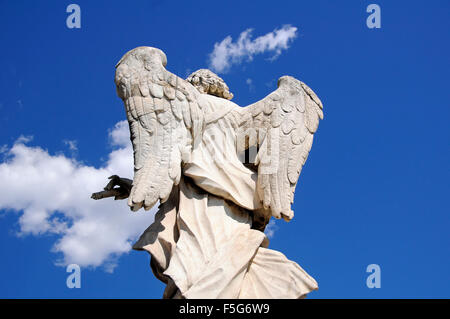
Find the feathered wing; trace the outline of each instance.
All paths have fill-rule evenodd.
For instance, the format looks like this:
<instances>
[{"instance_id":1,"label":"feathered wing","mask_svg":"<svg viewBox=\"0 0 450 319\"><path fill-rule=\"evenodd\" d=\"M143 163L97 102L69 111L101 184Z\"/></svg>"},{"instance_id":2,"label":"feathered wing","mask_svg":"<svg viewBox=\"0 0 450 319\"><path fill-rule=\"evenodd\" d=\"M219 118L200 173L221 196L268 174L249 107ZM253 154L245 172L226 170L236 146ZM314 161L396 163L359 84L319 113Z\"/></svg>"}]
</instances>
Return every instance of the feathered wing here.
<instances>
[{"instance_id":1,"label":"feathered wing","mask_svg":"<svg viewBox=\"0 0 450 319\"><path fill-rule=\"evenodd\" d=\"M115 81L118 95L124 102L130 129L130 134L134 152L134 178L128 204L133 210L137 210L143 206L148 210L160 199L162 203L167 199L171 192L173 185L177 185L180 179L182 158L189 156L191 142L201 130L202 116L197 101L200 94L191 84L169 72L165 68L167 61L165 54L159 49L148 47L140 47L127 52L116 66L116 72Z\"/></svg>"},{"instance_id":2,"label":"feathered wing","mask_svg":"<svg viewBox=\"0 0 450 319\"><path fill-rule=\"evenodd\" d=\"M254 163L258 166L257 191L265 209L270 209L273 217L289 220L294 217L290 206L293 201L295 188L302 168L305 163L312 146L313 136L318 127L319 119L323 119L322 104L317 96L308 86L292 77L284 76L278 80L278 89L263 99L238 111L241 118L240 130L241 134L248 134L249 130L256 130L256 138L249 138L245 148L257 145L259 149Z\"/></svg>"}]
</instances>

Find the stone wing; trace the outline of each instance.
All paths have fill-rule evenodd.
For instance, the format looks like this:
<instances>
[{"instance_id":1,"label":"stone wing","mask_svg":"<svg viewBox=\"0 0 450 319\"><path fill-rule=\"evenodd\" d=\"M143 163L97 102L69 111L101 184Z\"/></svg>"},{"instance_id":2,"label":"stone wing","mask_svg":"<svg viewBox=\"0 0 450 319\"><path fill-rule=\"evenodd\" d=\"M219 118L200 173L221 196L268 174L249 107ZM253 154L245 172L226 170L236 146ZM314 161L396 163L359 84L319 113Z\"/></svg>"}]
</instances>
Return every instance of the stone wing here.
<instances>
[{"instance_id":1,"label":"stone wing","mask_svg":"<svg viewBox=\"0 0 450 319\"><path fill-rule=\"evenodd\" d=\"M322 104L317 96L306 84L289 76L279 78L278 89L263 99L238 111L237 115L241 118L240 123L240 134L251 136L244 145L246 149L256 145L258 149L255 161L258 170L257 185L257 191L264 207L270 209L272 216L289 220L293 218L291 207L294 197L295 188L301 171L305 163L311 148L314 134L318 128L319 120L323 118ZM256 130L256 134L248 134L250 130Z\"/></svg>"},{"instance_id":2,"label":"stone wing","mask_svg":"<svg viewBox=\"0 0 450 319\"><path fill-rule=\"evenodd\" d=\"M191 84L166 70L167 58L161 50L149 47L140 47L127 52L116 66L115 81L118 95L123 100L130 128L130 134L134 152L134 175L133 184L128 203L133 210L137 210L143 207L148 210L159 200L163 203L170 195L173 185L178 185L181 175L181 164L184 157L189 156L192 139L201 133L202 117L197 101L200 94Z\"/></svg>"}]
</instances>

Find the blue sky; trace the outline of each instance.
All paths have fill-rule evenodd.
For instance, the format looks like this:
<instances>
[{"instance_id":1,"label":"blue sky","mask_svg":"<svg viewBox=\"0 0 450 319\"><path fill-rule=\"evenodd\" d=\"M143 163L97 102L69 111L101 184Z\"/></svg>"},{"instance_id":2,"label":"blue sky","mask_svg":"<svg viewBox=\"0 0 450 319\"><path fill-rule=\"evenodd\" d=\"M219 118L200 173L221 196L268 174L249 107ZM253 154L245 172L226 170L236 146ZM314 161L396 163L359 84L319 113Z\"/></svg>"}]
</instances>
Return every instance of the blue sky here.
<instances>
[{"instance_id":1,"label":"blue sky","mask_svg":"<svg viewBox=\"0 0 450 319\"><path fill-rule=\"evenodd\" d=\"M226 73L220 73L234 95L233 101L244 106L262 98L276 88L276 80L283 75L291 75L307 83L323 101L325 113L295 194L295 218L289 223L276 221L270 246L298 263L319 282L319 290L310 294L310 298L449 298L450 276L449 193L450 132L449 128L450 6L449 1L353 1L231 2L227 5L206 1L112 1L75 1L81 8L81 29L66 28L68 1L0 1L0 8L0 88L0 172L3 184L0 188L0 298L160 298L164 287L151 273L148 254L128 250L129 234L138 234L148 226L149 213L133 216L122 202L108 202L96 207L87 200L77 208L76 201L89 197L110 170L127 171L120 159L129 148L121 135L123 128L115 124L125 119L122 101L115 95L114 66L125 52L135 47L145 45L161 48L168 57L167 69L183 78L196 69L209 67L209 56L215 45L230 35L234 42L244 30L253 28L252 40L287 25L298 28L296 36L275 60L273 52L266 52L232 65ZM83 258L81 289L67 289L65 268L59 265L72 258ZM381 289L369 289L366 285L366 266L377 263L381 268ZM97 233L105 232L111 241L90 242L90 235L70 228L83 223L100 227ZM381 29L368 29L366 8L372 2L381 6ZM93 251L78 251L75 245L80 236L85 237ZM129 233L121 233L120 225L128 227Z\"/></svg>"}]
</instances>

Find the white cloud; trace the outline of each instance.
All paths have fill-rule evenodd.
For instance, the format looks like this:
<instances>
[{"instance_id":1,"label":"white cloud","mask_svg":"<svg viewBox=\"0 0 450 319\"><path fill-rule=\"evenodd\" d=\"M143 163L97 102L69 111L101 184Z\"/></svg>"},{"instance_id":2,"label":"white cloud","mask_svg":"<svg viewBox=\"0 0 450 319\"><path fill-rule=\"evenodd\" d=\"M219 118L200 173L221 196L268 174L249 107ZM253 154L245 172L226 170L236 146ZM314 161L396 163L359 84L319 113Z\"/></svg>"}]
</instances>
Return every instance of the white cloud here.
<instances>
[{"instance_id":1,"label":"white cloud","mask_svg":"<svg viewBox=\"0 0 450 319\"><path fill-rule=\"evenodd\" d=\"M19 143L24 144L29 142L33 140L33 136L27 136L21 135L16 141L15 143Z\"/></svg>"},{"instance_id":2,"label":"white cloud","mask_svg":"<svg viewBox=\"0 0 450 319\"><path fill-rule=\"evenodd\" d=\"M230 68L232 64L238 64L245 58L252 60L254 55L269 52L274 53L271 59L272 60L276 59L281 54L282 50L287 50L289 43L297 36L297 28L289 25L287 25L268 33L253 40L251 38L252 29L248 29L241 33L237 41L233 43L231 36L228 36L219 43L215 43L213 52L210 55L210 68L219 73L225 72Z\"/></svg>"},{"instance_id":3,"label":"white cloud","mask_svg":"<svg viewBox=\"0 0 450 319\"><path fill-rule=\"evenodd\" d=\"M274 235L276 230L278 229L278 226L276 224L275 219L272 218L267 225L264 231L264 232L268 238L273 238Z\"/></svg>"},{"instance_id":4,"label":"white cloud","mask_svg":"<svg viewBox=\"0 0 450 319\"><path fill-rule=\"evenodd\" d=\"M110 129L109 136L110 136L112 145L121 147L130 147L131 150L130 137L129 126L126 120L116 123L115 127L111 130ZM130 156L132 156L131 153Z\"/></svg>"},{"instance_id":5,"label":"white cloud","mask_svg":"<svg viewBox=\"0 0 450 319\"><path fill-rule=\"evenodd\" d=\"M104 266L107 271L112 271L117 263L117 257L129 251L133 242L153 221L155 207L149 212L141 211L133 214L124 201L115 201L111 198L95 201L90 198L91 193L102 190L107 182L107 177L114 174L124 177L133 178L133 157L127 122L123 121L118 123L110 133L111 142L116 148L109 153L106 164L99 168L84 165L74 159L61 155L51 155L41 147L32 147L25 144L30 141L30 137L20 137L11 148L4 150L5 159L0 165L0 208L16 211L19 216L19 235L31 235L56 234L58 238L51 250L57 253L62 253L62 257L56 264L65 265L72 263L87 267Z\"/></svg>"}]
</instances>

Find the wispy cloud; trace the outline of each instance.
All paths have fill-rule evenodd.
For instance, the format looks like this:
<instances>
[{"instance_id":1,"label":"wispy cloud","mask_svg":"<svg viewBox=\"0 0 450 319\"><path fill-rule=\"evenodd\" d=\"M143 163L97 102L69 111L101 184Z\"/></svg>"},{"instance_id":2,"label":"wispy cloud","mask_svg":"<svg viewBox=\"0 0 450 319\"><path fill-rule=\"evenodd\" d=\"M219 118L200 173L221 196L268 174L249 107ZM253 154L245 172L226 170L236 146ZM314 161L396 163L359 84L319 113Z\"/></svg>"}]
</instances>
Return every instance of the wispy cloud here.
<instances>
[{"instance_id":1,"label":"wispy cloud","mask_svg":"<svg viewBox=\"0 0 450 319\"><path fill-rule=\"evenodd\" d=\"M54 234L58 237L51 251L62 253L62 257L56 264L64 265L74 263L84 266L104 266L107 271L112 271L117 263L117 257L129 251L133 242L153 221L155 209L149 212L132 213L124 201L116 201L109 199L95 201L90 198L91 193L102 190L107 181L107 177L114 174L129 178L133 176L133 155L126 121L121 121L110 132L111 144L115 147L109 154L106 164L99 168L84 165L72 158L61 155L52 155L40 147L32 147L25 144L30 141L30 137L19 137L11 148L3 149L4 161L0 163L0 208L19 212L19 235L33 235Z\"/></svg>"},{"instance_id":2,"label":"wispy cloud","mask_svg":"<svg viewBox=\"0 0 450 319\"><path fill-rule=\"evenodd\" d=\"M269 238L273 238L274 235L276 230L278 229L278 225L277 227L275 220L272 218L267 225L264 232L267 236Z\"/></svg>"},{"instance_id":3,"label":"wispy cloud","mask_svg":"<svg viewBox=\"0 0 450 319\"><path fill-rule=\"evenodd\" d=\"M69 150L73 152L77 152L78 151L77 142L78 141L72 140L65 140L63 141L66 146L68 146Z\"/></svg>"},{"instance_id":4,"label":"wispy cloud","mask_svg":"<svg viewBox=\"0 0 450 319\"><path fill-rule=\"evenodd\" d=\"M247 78L246 81L247 86L248 84L249 91L254 91L254 87L255 89L253 82L254 81L250 78Z\"/></svg>"},{"instance_id":5,"label":"wispy cloud","mask_svg":"<svg viewBox=\"0 0 450 319\"><path fill-rule=\"evenodd\" d=\"M78 148L77 144L78 144L76 140L63 140L63 143L68 147L71 154L71 157L74 158L78 156Z\"/></svg>"},{"instance_id":6,"label":"wispy cloud","mask_svg":"<svg viewBox=\"0 0 450 319\"><path fill-rule=\"evenodd\" d=\"M236 42L233 42L232 37L228 36L219 43L215 43L214 49L210 55L209 67L214 71L218 73L226 72L233 64L241 63L243 59L252 60L254 55L260 54L268 52L274 54L271 58L271 60L275 60L282 52L282 50L286 50L297 34L297 27L286 25L279 29L276 29L262 36L256 38L252 40L252 29L248 29L242 32Z\"/></svg>"}]
</instances>

